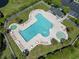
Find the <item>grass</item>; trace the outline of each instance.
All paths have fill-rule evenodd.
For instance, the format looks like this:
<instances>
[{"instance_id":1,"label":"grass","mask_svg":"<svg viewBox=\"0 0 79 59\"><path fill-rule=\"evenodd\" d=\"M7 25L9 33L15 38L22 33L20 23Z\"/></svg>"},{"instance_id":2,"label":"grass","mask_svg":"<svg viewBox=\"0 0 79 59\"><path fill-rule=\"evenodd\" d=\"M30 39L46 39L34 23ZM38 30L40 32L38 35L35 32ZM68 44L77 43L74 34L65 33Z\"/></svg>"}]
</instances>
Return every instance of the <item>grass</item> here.
<instances>
[{"instance_id":1,"label":"grass","mask_svg":"<svg viewBox=\"0 0 79 59\"><path fill-rule=\"evenodd\" d=\"M6 15L4 16L10 15L19 11L20 11L20 8L27 7L30 5L31 5L36 2L38 1L36 0L9 0L8 4L4 7L2 8L0 8L0 10Z\"/></svg>"},{"instance_id":2,"label":"grass","mask_svg":"<svg viewBox=\"0 0 79 59\"><path fill-rule=\"evenodd\" d=\"M60 0L52 0L52 3L57 6L61 8L62 6L62 1ZM71 9L67 6L63 6L63 11L66 15L70 10Z\"/></svg>"},{"instance_id":3,"label":"grass","mask_svg":"<svg viewBox=\"0 0 79 59\"><path fill-rule=\"evenodd\" d=\"M52 0L52 2L54 5L61 6L61 0Z\"/></svg>"},{"instance_id":4,"label":"grass","mask_svg":"<svg viewBox=\"0 0 79 59\"><path fill-rule=\"evenodd\" d=\"M52 44L47 46L43 45L39 45L37 46L32 50L27 58L28 59L37 59L40 55L44 55L45 54L58 48L61 47L61 44L60 44L56 42L54 42L55 44L54 43L53 45L53 41Z\"/></svg>"},{"instance_id":5,"label":"grass","mask_svg":"<svg viewBox=\"0 0 79 59\"><path fill-rule=\"evenodd\" d=\"M66 15L70 10L71 9L67 6L63 6L63 11Z\"/></svg>"},{"instance_id":6,"label":"grass","mask_svg":"<svg viewBox=\"0 0 79 59\"><path fill-rule=\"evenodd\" d=\"M45 54L58 48L61 47L61 44L56 42L55 41L53 45L53 42L51 45L47 46L45 46L41 45L36 47L32 50L27 58L28 59L35 59L39 56ZM31 11L35 9L41 9L48 10L48 7L44 7L46 6L44 4L40 4L38 5L37 5L32 8L29 9L31 10L28 10L17 17L16 18L15 17L13 21L8 24L10 25L12 23L16 22L16 19L21 20L19 19L23 19L23 21L27 21L28 17L28 16L30 12ZM62 23L68 27L70 27L74 29L72 31L68 33L70 38L73 39L74 39L79 32L79 29L75 26L69 22L65 20L65 21ZM67 44L66 42L65 44Z\"/></svg>"},{"instance_id":7,"label":"grass","mask_svg":"<svg viewBox=\"0 0 79 59\"><path fill-rule=\"evenodd\" d=\"M11 57L11 53L9 48L7 47L2 54L1 58L0 59L5 59L5 58L9 59L13 59Z\"/></svg>"},{"instance_id":8,"label":"grass","mask_svg":"<svg viewBox=\"0 0 79 59\"><path fill-rule=\"evenodd\" d=\"M5 17L0 20L0 23L5 21L6 18L9 17L14 14L24 9L25 8L26 8L37 2L39 0L9 0L8 4L2 8L0 8L0 11L2 11Z\"/></svg>"},{"instance_id":9,"label":"grass","mask_svg":"<svg viewBox=\"0 0 79 59\"><path fill-rule=\"evenodd\" d=\"M45 58L48 59L64 59L62 58L67 59L79 59L79 55L78 57L79 53L78 54L79 50L79 49L72 47L68 47L70 48L66 48L62 50L62 52L59 51L53 55L50 55ZM78 28L71 23L66 20L64 20L63 24L68 27L72 28L72 31L68 32L68 34L72 41L73 40L76 38L77 34L79 34L79 28ZM78 42L77 41L77 43L78 43ZM66 42L66 44L67 44L67 43ZM77 44L77 46L78 46L78 45Z\"/></svg>"},{"instance_id":10,"label":"grass","mask_svg":"<svg viewBox=\"0 0 79 59\"><path fill-rule=\"evenodd\" d=\"M33 8L31 8L25 12L21 14L17 17L15 18L10 22L9 21L9 26L10 24L15 22L16 24L17 20L18 18L18 20L23 19L23 21L27 21L29 14L32 10L39 9L48 10L49 8L49 7L42 3L39 4L34 6L31 7ZM8 39L11 46L15 54L18 58L19 59L26 59L25 55L24 57L23 54L15 43L12 38L8 35L9 37L9 39ZM3 58L5 57L3 56L2 56ZM7 53L8 53L10 52L6 52ZM5 55L8 56L7 54ZM5 52L4 50L4 54ZM40 45L40 47L41 47L41 46Z\"/></svg>"},{"instance_id":11,"label":"grass","mask_svg":"<svg viewBox=\"0 0 79 59\"><path fill-rule=\"evenodd\" d=\"M11 46L11 47L15 54L18 59L25 59L26 58L23 54L19 48L15 43L12 38L8 35L9 40L8 38L8 40Z\"/></svg>"},{"instance_id":12,"label":"grass","mask_svg":"<svg viewBox=\"0 0 79 59\"><path fill-rule=\"evenodd\" d=\"M32 50L28 58L28 59L32 59L30 58L35 59L37 58L37 57L41 55L45 55L47 53L51 51L53 51L58 48L61 47L61 44L56 42L52 42L52 44L48 46L42 46L44 45L38 46ZM78 33L79 35L79 29L75 26L66 20L62 23L65 25L65 26L73 28L73 30L68 33L70 38L71 38L71 40L75 39L77 35ZM68 40L64 42L64 45L67 45L70 41L69 42ZM61 55L59 54L54 57L56 58L57 57L61 59L61 57L58 57ZM51 59L55 58L51 56L52 57L49 56L50 59Z\"/></svg>"},{"instance_id":13,"label":"grass","mask_svg":"<svg viewBox=\"0 0 79 59\"><path fill-rule=\"evenodd\" d=\"M29 56L27 57L27 59L36 59L38 56L45 54L58 48L61 47L61 44L60 43L54 42L50 45L49 46L43 46L43 45L41 45L34 48L30 53ZM31 8L17 17L15 18L11 22L9 22L8 26L12 23L19 21L20 19L23 19L24 22L28 20L28 15L29 15L30 11L35 10L35 9L44 9L44 10L48 10L49 8L45 5L44 4L39 4L40 5L32 6L33 8ZM79 34L79 29L75 26L69 22L65 20L63 23L64 25L66 25L67 27L71 27L72 28L72 31L71 31L68 33L69 34L69 36L71 39L75 39L76 36L77 36L77 34ZM12 40L12 38L10 37L9 41L12 48L15 53L15 54L18 57L18 59L25 59L25 56L22 55L22 53L17 46L14 41ZM61 56L60 52L56 53L57 55L54 56L54 57L53 56L50 56L49 58L53 59L52 58L57 58L58 55L58 58L60 58ZM6 13L5 15L7 16L8 13L11 14L6 10L5 7L3 11L4 13ZM61 3L57 1L60 1L60 0L54 0L54 3L57 2L56 4L59 5ZM18 8L14 7L14 9L17 9L15 10L16 11L16 10L19 11L18 9L19 9L20 7L19 7L21 5L17 6ZM70 48L66 49L66 51L63 52L64 54L65 55L66 52L69 51ZM8 57L8 54L9 52L7 50L9 49L5 50L4 53L8 53L6 55ZM29 1L32 1L32 0L28 0L28 3L27 4L31 4L31 2L29 2ZM73 55L75 55L76 56L76 54L79 54L77 53L79 51L75 52L75 54L72 55L73 58ZM24 0L21 0L21 1L24 1L24 5L26 0L25 1ZM10 9L10 12L13 12L13 11L11 11L11 10L13 7ZM72 53L69 53L68 57ZM4 58L4 54L2 58ZM15 0L13 0L14 2ZM17 5L17 3L15 5ZM5 11L7 11L7 13ZM77 50L75 49L75 50ZM12 0L11 1L12 1ZM18 0L17 0L18 1ZM23 4L23 3L22 3ZM11 7L11 6L10 7ZM7 7L6 8L7 8ZM9 8L9 7L8 8ZM7 51L7 52L6 52ZM64 56L65 57L65 56Z\"/></svg>"},{"instance_id":14,"label":"grass","mask_svg":"<svg viewBox=\"0 0 79 59\"><path fill-rule=\"evenodd\" d=\"M71 16L69 16L70 20L74 22L75 23L79 24L79 19Z\"/></svg>"},{"instance_id":15,"label":"grass","mask_svg":"<svg viewBox=\"0 0 79 59\"><path fill-rule=\"evenodd\" d=\"M63 11L66 15L70 10L71 9L67 6L64 6L62 5L62 1L60 0L52 0L52 3L57 6L61 8L63 6Z\"/></svg>"},{"instance_id":16,"label":"grass","mask_svg":"<svg viewBox=\"0 0 79 59\"><path fill-rule=\"evenodd\" d=\"M28 59L36 59L39 55L44 54L50 51L54 50L62 45L58 44L54 45L53 44L49 46L44 46L42 45L38 46L31 51L30 54L27 58ZM23 21L27 21L29 13L31 13L29 12L36 9L40 9L47 10L50 8L48 7L42 3L40 4L39 4L35 6L32 7L34 8L31 8L17 17L15 18L13 18L15 19L8 24L10 25L12 23L16 22L16 19L21 20L19 19L23 19ZM45 48L45 49L44 50L44 48ZM52 48L53 48L53 49L52 50Z\"/></svg>"},{"instance_id":17,"label":"grass","mask_svg":"<svg viewBox=\"0 0 79 59\"><path fill-rule=\"evenodd\" d=\"M74 0L77 2L79 2L79 0Z\"/></svg>"},{"instance_id":18,"label":"grass","mask_svg":"<svg viewBox=\"0 0 79 59\"><path fill-rule=\"evenodd\" d=\"M45 5L42 3L39 4L35 6L34 6L25 12L20 15L18 16L20 17L16 17L20 19L22 18L26 21L28 19L29 15L32 10L39 9L48 10L49 8Z\"/></svg>"},{"instance_id":19,"label":"grass","mask_svg":"<svg viewBox=\"0 0 79 59\"><path fill-rule=\"evenodd\" d=\"M72 29L69 33L68 31L69 36L71 39L75 39L76 37L79 33L79 28L75 26L71 23L66 20L62 23L67 27L73 28Z\"/></svg>"},{"instance_id":20,"label":"grass","mask_svg":"<svg viewBox=\"0 0 79 59\"><path fill-rule=\"evenodd\" d=\"M60 44L56 42L53 42L55 43L48 46L44 46L42 45L36 47L31 51L29 57L28 55L27 59L35 59L39 56L47 53L48 52L55 50L57 48L61 47L61 44ZM79 34L79 29L71 23L66 20L62 23L66 26L69 27L73 28L72 29L72 31L68 32L69 36L72 40L76 38L77 34ZM64 57L70 58L68 59L72 58L70 59L79 58L78 55L77 55L79 50L77 49L76 49L72 48L72 49L74 49L75 52L72 53L68 51L72 51L70 50L71 48L67 48L68 49L63 50L63 53ZM53 56L49 56L46 58L50 59L54 58L55 59L59 58L61 58L59 59L64 58L62 57L60 52L58 52ZM19 50L15 50L18 48L14 48L16 49L13 51L17 51ZM12 43L16 45L15 46L17 45L14 43ZM12 44L12 46L13 46L13 45ZM17 52L17 54L18 54L18 53ZM18 56L19 58L19 55ZM65 55L66 55L67 56L65 56ZM74 55L76 56L73 56ZM21 57L20 56L20 58L21 58ZM65 58L65 59L66 59L67 58Z\"/></svg>"},{"instance_id":21,"label":"grass","mask_svg":"<svg viewBox=\"0 0 79 59\"><path fill-rule=\"evenodd\" d=\"M21 13L19 16L15 17L12 21L8 23L8 27L11 23L17 22L21 20L23 20L23 22L27 21L29 17L29 15L32 10L39 9L48 10L49 8L49 7L42 3L41 3L39 4L38 4L34 6L31 7L33 8L29 8L26 12Z\"/></svg>"},{"instance_id":22,"label":"grass","mask_svg":"<svg viewBox=\"0 0 79 59\"><path fill-rule=\"evenodd\" d=\"M26 59L26 58L23 54L19 48L15 43L11 37L7 34L9 39L8 40L11 47L15 54L18 59ZM3 52L1 58L0 59L5 59L5 57L8 59L12 59L11 52L11 51L8 46Z\"/></svg>"},{"instance_id":23,"label":"grass","mask_svg":"<svg viewBox=\"0 0 79 59\"><path fill-rule=\"evenodd\" d=\"M63 49L61 53L60 51L56 52L54 55L50 55L45 59L64 59L62 58L67 59L79 59L79 55L78 57L79 53L78 54L79 50L76 48L72 47L68 47L68 48Z\"/></svg>"}]
</instances>

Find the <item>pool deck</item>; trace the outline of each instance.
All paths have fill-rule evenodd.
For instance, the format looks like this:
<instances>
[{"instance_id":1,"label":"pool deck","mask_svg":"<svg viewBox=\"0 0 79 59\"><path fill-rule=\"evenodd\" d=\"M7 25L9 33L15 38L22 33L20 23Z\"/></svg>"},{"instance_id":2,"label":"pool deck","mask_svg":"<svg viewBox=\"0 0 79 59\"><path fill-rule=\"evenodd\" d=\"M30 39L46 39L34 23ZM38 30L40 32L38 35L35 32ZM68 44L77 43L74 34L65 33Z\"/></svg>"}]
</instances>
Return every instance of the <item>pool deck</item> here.
<instances>
[{"instance_id":1,"label":"pool deck","mask_svg":"<svg viewBox=\"0 0 79 59\"><path fill-rule=\"evenodd\" d=\"M9 26L9 28L13 25L15 24L17 27L15 30L11 30L10 34L13 39L16 43L22 52L26 49L28 49L30 51L35 47L40 44L45 45L50 45L51 43L52 38L54 38L59 42L61 41L56 37L56 33L59 31L62 31L66 36L65 40L66 39L68 39L68 35L66 31L66 27L62 24L61 23L59 20L57 20L56 16L47 11L44 11L40 9L35 9L37 10L33 10L29 15L29 17L28 21L24 22L26 23L20 24L14 23ZM28 42L24 40L22 36L20 35L19 31L22 30L26 29L27 28L36 22L37 18L36 20L35 15L37 14L40 13L46 18L54 25L53 28L50 29L50 35L47 37L42 36L40 33L38 34L29 41Z\"/></svg>"}]
</instances>

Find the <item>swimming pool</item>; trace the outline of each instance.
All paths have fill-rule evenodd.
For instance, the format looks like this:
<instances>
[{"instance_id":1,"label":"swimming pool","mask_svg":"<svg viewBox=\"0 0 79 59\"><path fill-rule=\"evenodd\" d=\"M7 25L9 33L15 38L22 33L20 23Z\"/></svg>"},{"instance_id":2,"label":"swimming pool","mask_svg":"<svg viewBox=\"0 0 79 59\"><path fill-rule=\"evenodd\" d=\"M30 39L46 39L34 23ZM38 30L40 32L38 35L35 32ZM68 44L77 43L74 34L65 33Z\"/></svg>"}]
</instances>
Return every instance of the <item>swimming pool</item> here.
<instances>
[{"instance_id":1,"label":"swimming pool","mask_svg":"<svg viewBox=\"0 0 79 59\"><path fill-rule=\"evenodd\" d=\"M60 31L56 33L57 38L61 40L61 39L66 38L65 34L62 32Z\"/></svg>"},{"instance_id":2,"label":"swimming pool","mask_svg":"<svg viewBox=\"0 0 79 59\"><path fill-rule=\"evenodd\" d=\"M18 27L16 25L12 25L11 28L11 30L14 30Z\"/></svg>"},{"instance_id":3,"label":"swimming pool","mask_svg":"<svg viewBox=\"0 0 79 59\"><path fill-rule=\"evenodd\" d=\"M49 30L53 27L53 24L49 21L48 20L48 19L43 16L43 15L39 13L34 17L38 20L36 22L29 27L24 30L20 31L19 32L24 39L24 40L28 41L32 39L34 37L39 33L43 36L45 37L49 36L49 32L50 34Z\"/></svg>"}]
</instances>

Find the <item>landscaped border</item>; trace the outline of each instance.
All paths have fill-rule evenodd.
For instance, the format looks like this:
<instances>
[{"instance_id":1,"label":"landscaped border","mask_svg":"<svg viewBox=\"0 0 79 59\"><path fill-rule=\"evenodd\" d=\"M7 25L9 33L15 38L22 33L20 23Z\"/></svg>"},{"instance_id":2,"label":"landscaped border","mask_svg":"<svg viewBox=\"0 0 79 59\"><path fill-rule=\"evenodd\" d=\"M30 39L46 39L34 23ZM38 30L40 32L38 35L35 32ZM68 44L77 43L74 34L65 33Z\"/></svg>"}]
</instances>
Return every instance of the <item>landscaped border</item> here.
<instances>
[{"instance_id":1,"label":"landscaped border","mask_svg":"<svg viewBox=\"0 0 79 59\"><path fill-rule=\"evenodd\" d=\"M51 7L44 2L43 1L41 1L31 6L31 7L28 7L29 8L23 9L27 11L21 13L20 15L18 15L19 18L21 16L21 14L24 14L26 12L27 16L29 14L30 11L34 9L44 9L44 10L48 10ZM13 50L18 59L24 59L25 58L25 56L23 56L23 55L9 34L7 35L9 39L8 39L11 46L11 47ZM16 15L19 14L20 12L16 14L15 14L9 18L7 18L6 22L5 22L5 28L8 28L8 26L12 23L13 23L17 21L15 19L18 17ZM11 20L12 17L14 18ZM8 25L7 27L6 25ZM28 16L26 17L27 18ZM27 19L25 20L26 21ZM8 22L6 23L6 22ZM27 9L27 10L26 10Z\"/></svg>"}]
</instances>

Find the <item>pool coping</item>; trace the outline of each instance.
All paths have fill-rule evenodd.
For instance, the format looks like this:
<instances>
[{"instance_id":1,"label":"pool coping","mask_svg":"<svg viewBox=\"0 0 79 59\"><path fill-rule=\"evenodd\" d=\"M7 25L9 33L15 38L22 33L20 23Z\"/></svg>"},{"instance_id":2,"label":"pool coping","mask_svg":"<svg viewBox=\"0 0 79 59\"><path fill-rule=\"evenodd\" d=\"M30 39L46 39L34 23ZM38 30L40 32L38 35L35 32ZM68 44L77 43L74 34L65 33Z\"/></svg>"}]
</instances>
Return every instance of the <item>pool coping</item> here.
<instances>
[{"instance_id":1,"label":"pool coping","mask_svg":"<svg viewBox=\"0 0 79 59\"><path fill-rule=\"evenodd\" d=\"M55 38L59 43L60 41L60 39L59 41L57 37L56 39L55 33L56 35L56 30L62 30L60 27L60 24L63 29L63 32L66 34L66 40L68 37L67 33L65 29L66 29L66 27L60 23L60 22L56 20L56 16L50 13L51 12L44 11L40 9L35 9L37 10L32 10L34 11L30 12L29 16L29 20L22 24L13 23L17 25L17 29L13 31L10 32L10 34L13 39L19 47L21 51L25 51L23 50L28 49L30 51L36 46L40 44L47 45L50 45L51 43L52 38ZM35 35L37 36L33 38L28 42L26 42L18 32L19 30L23 30L27 28L32 25L32 24L36 22L36 18L34 17L38 12L42 13L47 19L54 24L58 24L59 25L54 25L55 27L55 29L50 29L50 35L46 38L39 34ZM11 25L13 25L12 23L9 27L9 29ZM50 20L52 19L55 21ZM49 15L50 15L50 16L49 17ZM48 19L48 18L49 18L50 19ZM59 28L60 29L58 29L58 28ZM54 33L54 34L53 35L53 33ZM16 36L15 37L15 35L16 35ZM38 39L38 37L39 37L39 38ZM45 42L45 40L46 40L46 41ZM40 43L40 42L41 42L42 43Z\"/></svg>"}]
</instances>

